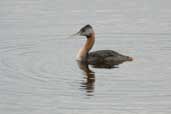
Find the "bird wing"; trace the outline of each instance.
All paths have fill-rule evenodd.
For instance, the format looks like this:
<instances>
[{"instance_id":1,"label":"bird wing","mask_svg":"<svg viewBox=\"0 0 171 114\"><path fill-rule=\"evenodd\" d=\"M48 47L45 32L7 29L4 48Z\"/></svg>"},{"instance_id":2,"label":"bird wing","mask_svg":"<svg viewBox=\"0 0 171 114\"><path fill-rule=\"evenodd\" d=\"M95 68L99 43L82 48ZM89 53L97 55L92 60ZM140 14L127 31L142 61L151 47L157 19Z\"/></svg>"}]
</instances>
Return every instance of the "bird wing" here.
<instances>
[{"instance_id":1,"label":"bird wing","mask_svg":"<svg viewBox=\"0 0 171 114\"><path fill-rule=\"evenodd\" d=\"M94 51L89 53L89 56L92 57L104 58L112 56L116 56L121 55L119 53L112 50L100 50L98 51Z\"/></svg>"},{"instance_id":2,"label":"bird wing","mask_svg":"<svg viewBox=\"0 0 171 114\"><path fill-rule=\"evenodd\" d=\"M88 62L92 64L95 64L102 63L106 62L105 59L108 58L112 57L110 58L120 55L119 53L112 50L100 50L98 51L94 51L89 53L88 56Z\"/></svg>"}]
</instances>

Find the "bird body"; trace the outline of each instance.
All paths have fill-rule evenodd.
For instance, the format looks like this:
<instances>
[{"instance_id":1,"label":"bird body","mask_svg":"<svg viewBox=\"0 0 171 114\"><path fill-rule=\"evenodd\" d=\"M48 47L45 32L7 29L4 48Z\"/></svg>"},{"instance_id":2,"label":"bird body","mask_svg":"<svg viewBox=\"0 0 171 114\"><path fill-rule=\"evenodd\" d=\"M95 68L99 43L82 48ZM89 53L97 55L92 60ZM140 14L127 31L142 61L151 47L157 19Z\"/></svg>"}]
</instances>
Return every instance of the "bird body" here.
<instances>
[{"instance_id":1,"label":"bird body","mask_svg":"<svg viewBox=\"0 0 171 114\"><path fill-rule=\"evenodd\" d=\"M104 67L106 66L107 67L112 67L116 65L118 65L126 61L132 61L132 57L126 56L119 53L115 51L111 50L101 50L97 51L91 52L88 54L88 56L87 60L88 64L93 65L96 67L101 67L99 66Z\"/></svg>"},{"instance_id":2,"label":"bird body","mask_svg":"<svg viewBox=\"0 0 171 114\"><path fill-rule=\"evenodd\" d=\"M114 66L122 63L126 61L132 61L133 59L132 57L126 56L112 50L101 50L97 51L89 52L93 46L95 42L95 33L92 27L90 26L92 25L87 25L80 29L80 30L77 34L82 36L86 36L87 38L86 43L84 45L79 51L77 55L77 60L80 61L81 61L94 66L97 67L106 67L110 68Z\"/></svg>"}]
</instances>

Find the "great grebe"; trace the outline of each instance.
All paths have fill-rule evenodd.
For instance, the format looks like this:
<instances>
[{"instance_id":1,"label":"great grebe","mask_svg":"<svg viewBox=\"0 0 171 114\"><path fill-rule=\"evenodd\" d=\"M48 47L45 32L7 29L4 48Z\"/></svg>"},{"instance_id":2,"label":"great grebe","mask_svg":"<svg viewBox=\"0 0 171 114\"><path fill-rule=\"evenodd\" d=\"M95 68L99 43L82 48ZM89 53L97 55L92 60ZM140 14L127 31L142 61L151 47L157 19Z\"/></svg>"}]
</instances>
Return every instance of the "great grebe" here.
<instances>
[{"instance_id":1,"label":"great grebe","mask_svg":"<svg viewBox=\"0 0 171 114\"><path fill-rule=\"evenodd\" d=\"M96 67L114 67L114 66L122 63L126 61L132 61L133 59L132 57L126 56L112 50L101 50L97 51L89 52L93 46L95 42L95 33L91 25L88 25L84 26L84 27L80 29L80 31L75 34L82 36L86 36L87 39L85 44L84 45L79 51L76 58L79 61L84 62L88 64L92 65Z\"/></svg>"}]
</instances>

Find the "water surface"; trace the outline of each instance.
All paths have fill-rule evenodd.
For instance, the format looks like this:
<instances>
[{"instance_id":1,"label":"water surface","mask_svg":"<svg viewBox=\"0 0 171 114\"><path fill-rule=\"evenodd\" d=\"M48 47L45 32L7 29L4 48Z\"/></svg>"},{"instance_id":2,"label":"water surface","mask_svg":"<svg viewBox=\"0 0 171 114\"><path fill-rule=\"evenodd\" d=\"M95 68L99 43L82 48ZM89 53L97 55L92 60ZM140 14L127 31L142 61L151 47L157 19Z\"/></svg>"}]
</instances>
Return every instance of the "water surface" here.
<instances>
[{"instance_id":1,"label":"water surface","mask_svg":"<svg viewBox=\"0 0 171 114\"><path fill-rule=\"evenodd\" d=\"M169 0L143 0L139 1L133 0L100 0L92 1L74 0L76 1L58 0L51 1L45 0L38 1L32 0L7 0L1 1L0 8L0 87L0 113L5 114L81 114L157 114L171 114L171 108L171 54L171 9ZM92 50L111 49L127 55L133 56L135 60L133 62L129 62L119 65L119 67L114 69L97 69L89 66L89 74L91 78L87 79L85 70L81 70L75 60L75 56L78 50L86 40L78 37L74 39L67 39L68 36L76 32L86 24L92 24L97 34L96 43Z\"/></svg>"}]
</instances>

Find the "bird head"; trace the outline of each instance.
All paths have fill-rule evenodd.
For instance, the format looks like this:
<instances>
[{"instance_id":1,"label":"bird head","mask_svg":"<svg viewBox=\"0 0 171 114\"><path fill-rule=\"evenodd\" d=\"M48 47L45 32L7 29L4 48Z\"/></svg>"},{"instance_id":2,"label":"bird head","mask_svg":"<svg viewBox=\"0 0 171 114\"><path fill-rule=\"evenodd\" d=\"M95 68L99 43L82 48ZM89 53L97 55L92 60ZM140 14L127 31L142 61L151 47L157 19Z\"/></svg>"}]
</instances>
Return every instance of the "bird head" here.
<instances>
[{"instance_id":1,"label":"bird head","mask_svg":"<svg viewBox=\"0 0 171 114\"><path fill-rule=\"evenodd\" d=\"M75 34L82 36L86 36L88 38L95 34L95 33L91 25L87 24L89 25L86 25L79 30L80 31Z\"/></svg>"}]
</instances>

